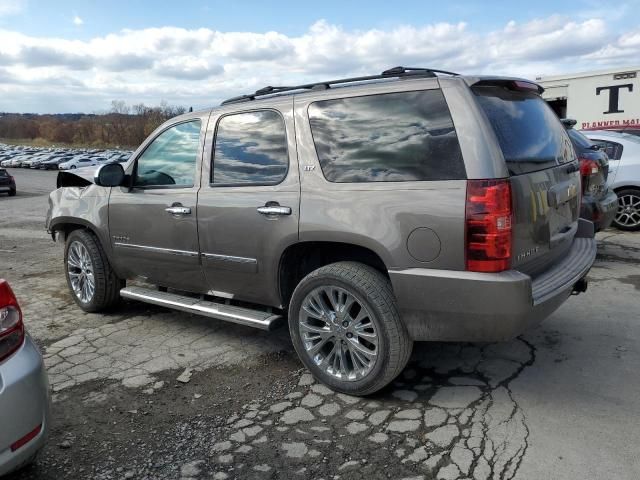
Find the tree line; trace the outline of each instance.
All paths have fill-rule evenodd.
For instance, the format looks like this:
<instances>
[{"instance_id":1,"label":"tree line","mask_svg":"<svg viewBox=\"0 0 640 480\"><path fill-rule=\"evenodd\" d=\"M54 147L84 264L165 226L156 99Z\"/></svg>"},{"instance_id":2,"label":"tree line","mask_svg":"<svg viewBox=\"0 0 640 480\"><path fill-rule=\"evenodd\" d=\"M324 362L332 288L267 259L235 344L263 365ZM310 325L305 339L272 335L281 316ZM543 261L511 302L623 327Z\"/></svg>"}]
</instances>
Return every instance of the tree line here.
<instances>
[{"instance_id":1,"label":"tree line","mask_svg":"<svg viewBox=\"0 0 640 480\"><path fill-rule=\"evenodd\" d=\"M185 107L168 105L165 101L158 106L149 106L142 104L128 105L124 101L114 100L109 111L103 114L28 114L0 113L0 139L35 142L46 144L58 144L103 147L136 147L156 128L165 121L186 111Z\"/></svg>"}]
</instances>

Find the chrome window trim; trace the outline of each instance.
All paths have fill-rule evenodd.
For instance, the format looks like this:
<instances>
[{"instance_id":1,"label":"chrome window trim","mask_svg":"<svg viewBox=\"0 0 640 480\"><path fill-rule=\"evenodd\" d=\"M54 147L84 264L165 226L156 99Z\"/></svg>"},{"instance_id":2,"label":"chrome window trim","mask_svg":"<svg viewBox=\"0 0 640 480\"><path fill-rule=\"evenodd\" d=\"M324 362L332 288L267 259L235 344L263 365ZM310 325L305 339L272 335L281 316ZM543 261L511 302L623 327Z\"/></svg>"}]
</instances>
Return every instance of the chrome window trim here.
<instances>
[{"instance_id":1,"label":"chrome window trim","mask_svg":"<svg viewBox=\"0 0 640 480\"><path fill-rule=\"evenodd\" d=\"M183 256L196 257L200 254L195 251L189 251L147 246L141 245L118 242L115 242L113 246L120 247L141 250L150 252L161 253L165 253L169 254Z\"/></svg>"}]
</instances>

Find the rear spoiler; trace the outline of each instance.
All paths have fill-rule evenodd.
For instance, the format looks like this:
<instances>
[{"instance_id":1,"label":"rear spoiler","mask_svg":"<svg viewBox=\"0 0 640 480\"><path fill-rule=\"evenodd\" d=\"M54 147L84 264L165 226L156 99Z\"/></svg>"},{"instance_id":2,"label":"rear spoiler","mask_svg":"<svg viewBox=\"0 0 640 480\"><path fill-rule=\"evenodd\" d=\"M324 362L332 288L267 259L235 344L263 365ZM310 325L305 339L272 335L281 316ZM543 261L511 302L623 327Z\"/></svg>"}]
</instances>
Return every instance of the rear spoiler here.
<instances>
[{"instance_id":1,"label":"rear spoiler","mask_svg":"<svg viewBox=\"0 0 640 480\"><path fill-rule=\"evenodd\" d=\"M526 79L515 77L500 77L478 76L472 76L466 77L465 75L464 80L469 87L494 86L499 86L507 88L511 90L536 92L537 94L541 94L544 92L544 88L540 85L532 81Z\"/></svg>"}]
</instances>

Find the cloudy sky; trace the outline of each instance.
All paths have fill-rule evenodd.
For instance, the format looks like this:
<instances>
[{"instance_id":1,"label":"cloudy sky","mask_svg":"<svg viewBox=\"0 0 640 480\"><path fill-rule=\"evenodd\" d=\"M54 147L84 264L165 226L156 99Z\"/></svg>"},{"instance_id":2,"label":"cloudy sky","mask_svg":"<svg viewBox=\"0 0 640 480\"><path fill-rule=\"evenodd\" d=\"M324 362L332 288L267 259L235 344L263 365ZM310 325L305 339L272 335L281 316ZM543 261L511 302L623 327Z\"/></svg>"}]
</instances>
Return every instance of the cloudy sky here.
<instances>
[{"instance_id":1,"label":"cloudy sky","mask_svg":"<svg viewBox=\"0 0 640 480\"><path fill-rule=\"evenodd\" d=\"M278 85L345 76L376 73L393 66L427 66L467 73L497 73L529 77L640 64L640 0L609 2L588 0L519 2L509 1L368 1L325 0L321 2L181 0L177 2L122 0L99 2L68 0L0 0L0 111L31 112L93 112L106 110L114 99L155 104L161 101L198 108L213 105L230 96L246 93L266 85Z\"/></svg>"}]
</instances>

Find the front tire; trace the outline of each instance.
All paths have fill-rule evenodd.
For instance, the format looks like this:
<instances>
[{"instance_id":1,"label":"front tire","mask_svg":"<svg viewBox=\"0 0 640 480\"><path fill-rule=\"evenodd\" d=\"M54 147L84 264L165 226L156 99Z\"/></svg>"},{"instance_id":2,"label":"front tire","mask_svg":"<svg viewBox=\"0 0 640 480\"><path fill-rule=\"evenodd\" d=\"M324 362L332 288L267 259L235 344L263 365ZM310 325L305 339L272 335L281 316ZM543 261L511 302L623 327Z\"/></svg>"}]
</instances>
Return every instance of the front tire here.
<instances>
[{"instance_id":1,"label":"front tire","mask_svg":"<svg viewBox=\"0 0 640 480\"><path fill-rule=\"evenodd\" d=\"M17 192L17 190L13 189L14 190L10 190L8 195L11 196L16 196Z\"/></svg>"},{"instance_id":2,"label":"front tire","mask_svg":"<svg viewBox=\"0 0 640 480\"><path fill-rule=\"evenodd\" d=\"M613 224L617 228L624 231L636 231L640 230L640 190L628 188L616 192L618 196L618 209Z\"/></svg>"},{"instance_id":3,"label":"front tire","mask_svg":"<svg viewBox=\"0 0 640 480\"><path fill-rule=\"evenodd\" d=\"M354 395L368 395L382 389L400 374L410 358L413 343L401 319L390 282L383 274L371 267L355 262L339 262L319 268L303 278L294 291L289 308L289 328L294 347L301 360L316 379L338 392Z\"/></svg>"},{"instance_id":4,"label":"front tire","mask_svg":"<svg viewBox=\"0 0 640 480\"><path fill-rule=\"evenodd\" d=\"M124 281L117 277L110 265L106 255L95 236L87 230L75 230L67 236L64 256L65 264L65 272L69 288L76 303L86 312L97 312L105 310L117 303L120 297L119 292L124 285Z\"/></svg>"}]
</instances>

